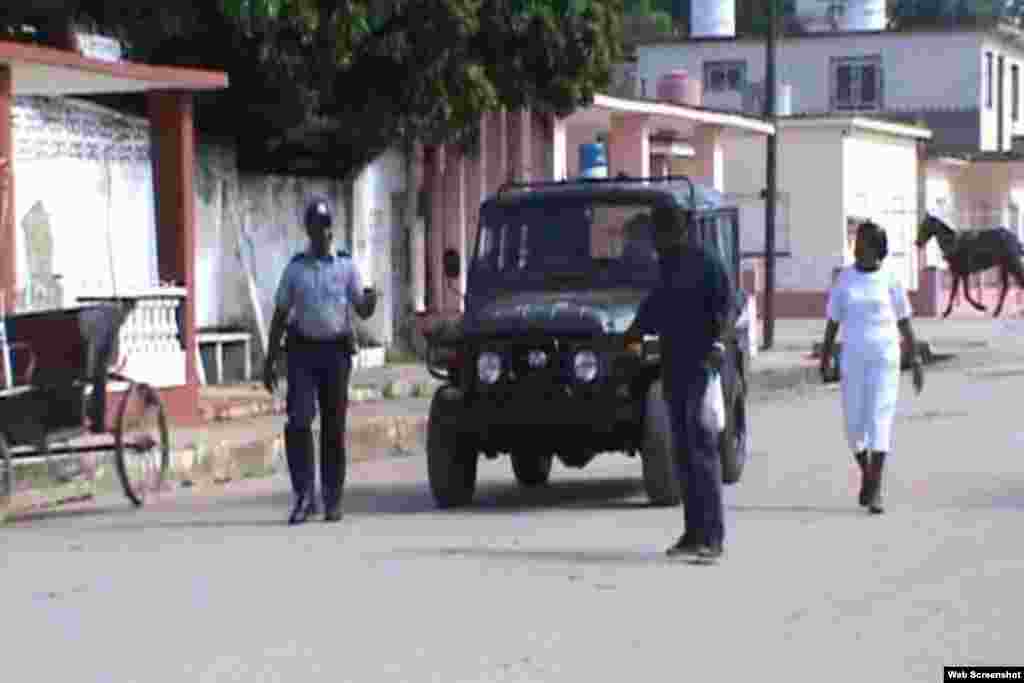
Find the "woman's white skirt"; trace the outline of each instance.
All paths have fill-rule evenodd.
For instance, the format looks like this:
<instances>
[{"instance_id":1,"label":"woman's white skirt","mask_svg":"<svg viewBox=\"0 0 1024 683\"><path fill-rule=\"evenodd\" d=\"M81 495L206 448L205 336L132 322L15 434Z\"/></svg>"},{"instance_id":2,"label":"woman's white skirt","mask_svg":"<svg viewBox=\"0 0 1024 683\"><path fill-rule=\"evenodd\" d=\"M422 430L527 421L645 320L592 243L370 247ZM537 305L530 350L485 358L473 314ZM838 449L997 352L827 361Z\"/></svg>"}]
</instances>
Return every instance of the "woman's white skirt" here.
<instances>
[{"instance_id":1,"label":"woman's white skirt","mask_svg":"<svg viewBox=\"0 0 1024 683\"><path fill-rule=\"evenodd\" d=\"M894 353L890 352L880 357L877 353L869 355L844 348L841 354L841 391L848 443L854 452L870 451L891 453L893 423L899 396L900 370L900 354L898 346Z\"/></svg>"}]
</instances>

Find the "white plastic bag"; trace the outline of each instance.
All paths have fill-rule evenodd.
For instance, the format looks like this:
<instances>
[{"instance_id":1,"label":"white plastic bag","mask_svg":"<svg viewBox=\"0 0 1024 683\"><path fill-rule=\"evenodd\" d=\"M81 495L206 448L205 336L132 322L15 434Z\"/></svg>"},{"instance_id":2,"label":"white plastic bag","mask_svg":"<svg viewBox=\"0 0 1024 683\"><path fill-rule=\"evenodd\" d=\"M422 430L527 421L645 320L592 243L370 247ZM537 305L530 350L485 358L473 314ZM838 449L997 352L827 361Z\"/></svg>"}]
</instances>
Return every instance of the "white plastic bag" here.
<instances>
[{"instance_id":1,"label":"white plastic bag","mask_svg":"<svg viewBox=\"0 0 1024 683\"><path fill-rule=\"evenodd\" d=\"M725 428L725 409L720 372L711 372L703 400L700 418L702 426L716 435Z\"/></svg>"}]
</instances>

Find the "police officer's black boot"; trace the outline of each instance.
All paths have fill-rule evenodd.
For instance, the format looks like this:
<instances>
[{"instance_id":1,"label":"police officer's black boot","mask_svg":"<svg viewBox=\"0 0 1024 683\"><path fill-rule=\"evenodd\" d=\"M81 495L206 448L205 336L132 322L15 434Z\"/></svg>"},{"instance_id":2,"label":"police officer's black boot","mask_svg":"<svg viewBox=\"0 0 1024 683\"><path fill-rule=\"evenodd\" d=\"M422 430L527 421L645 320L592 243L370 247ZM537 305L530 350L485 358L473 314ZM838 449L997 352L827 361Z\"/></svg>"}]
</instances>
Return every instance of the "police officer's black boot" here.
<instances>
[{"instance_id":1,"label":"police officer's black boot","mask_svg":"<svg viewBox=\"0 0 1024 683\"><path fill-rule=\"evenodd\" d=\"M321 474L323 498L325 512L324 521L329 522L339 522L342 518L342 501L346 470L346 457L343 438L338 428L321 430Z\"/></svg>"},{"instance_id":2,"label":"police officer's black boot","mask_svg":"<svg viewBox=\"0 0 1024 683\"><path fill-rule=\"evenodd\" d=\"M882 452L874 452L872 456L870 464L872 483L868 505L869 511L873 514L882 514L884 511L882 497L882 491L884 464L886 453Z\"/></svg>"},{"instance_id":3,"label":"police officer's black boot","mask_svg":"<svg viewBox=\"0 0 1024 683\"><path fill-rule=\"evenodd\" d=\"M871 485L871 479L867 451L862 451L855 454L855 459L859 467L861 475L861 484L858 497L858 501L861 506L867 506L870 501Z\"/></svg>"},{"instance_id":4,"label":"police officer's black boot","mask_svg":"<svg viewBox=\"0 0 1024 683\"><path fill-rule=\"evenodd\" d=\"M312 515L316 515L318 507L315 494L314 444L311 430L285 428L285 447L295 499L295 503L288 521L292 525L304 523Z\"/></svg>"}]
</instances>

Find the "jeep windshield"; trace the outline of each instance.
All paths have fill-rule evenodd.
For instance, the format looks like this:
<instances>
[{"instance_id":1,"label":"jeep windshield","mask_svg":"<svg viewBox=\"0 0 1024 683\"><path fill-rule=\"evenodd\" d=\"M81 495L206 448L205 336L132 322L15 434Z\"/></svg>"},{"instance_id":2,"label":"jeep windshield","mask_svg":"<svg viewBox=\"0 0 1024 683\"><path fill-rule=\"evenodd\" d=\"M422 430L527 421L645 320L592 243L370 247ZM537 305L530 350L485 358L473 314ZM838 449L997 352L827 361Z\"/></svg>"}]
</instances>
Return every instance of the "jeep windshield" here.
<instances>
[{"instance_id":1,"label":"jeep windshield","mask_svg":"<svg viewBox=\"0 0 1024 683\"><path fill-rule=\"evenodd\" d=\"M541 287L578 287L655 286L658 282L658 259L654 246L651 204L625 203L582 197L557 197L538 202L488 205L482 211L476 251L470 274L475 286L503 288L520 286Z\"/></svg>"}]
</instances>

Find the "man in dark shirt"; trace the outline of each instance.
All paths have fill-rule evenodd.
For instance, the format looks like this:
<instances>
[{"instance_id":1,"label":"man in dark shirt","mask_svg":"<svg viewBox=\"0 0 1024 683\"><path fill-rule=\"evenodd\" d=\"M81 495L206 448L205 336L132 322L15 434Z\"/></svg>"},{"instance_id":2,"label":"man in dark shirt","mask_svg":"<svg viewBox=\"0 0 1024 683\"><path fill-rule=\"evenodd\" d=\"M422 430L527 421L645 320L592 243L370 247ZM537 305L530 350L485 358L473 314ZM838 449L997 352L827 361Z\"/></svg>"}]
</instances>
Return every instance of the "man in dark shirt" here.
<instances>
[{"instance_id":1,"label":"man in dark shirt","mask_svg":"<svg viewBox=\"0 0 1024 683\"><path fill-rule=\"evenodd\" d=\"M659 238L659 259L662 282L642 303L626 336L628 342L649 334L659 334L664 394L669 405L672 423L676 469L683 495L686 531L666 553L670 556L692 555L705 562L714 562L723 553L724 529L721 465L716 436L701 424L700 415L704 394L712 373L720 371L724 360L725 346L721 338L733 299L731 284L723 263L717 255L686 241L682 231L678 230L679 239L666 241L664 237L674 219L663 214L655 217Z\"/></svg>"}]
</instances>

